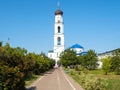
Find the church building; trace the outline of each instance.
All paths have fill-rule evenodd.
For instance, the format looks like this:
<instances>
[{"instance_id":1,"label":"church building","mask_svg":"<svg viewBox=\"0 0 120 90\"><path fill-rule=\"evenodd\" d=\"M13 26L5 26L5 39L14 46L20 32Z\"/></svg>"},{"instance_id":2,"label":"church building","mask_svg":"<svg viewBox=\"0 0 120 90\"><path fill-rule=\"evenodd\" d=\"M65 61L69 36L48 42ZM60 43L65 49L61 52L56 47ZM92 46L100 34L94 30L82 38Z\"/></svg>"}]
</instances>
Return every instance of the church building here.
<instances>
[{"instance_id":1,"label":"church building","mask_svg":"<svg viewBox=\"0 0 120 90\"><path fill-rule=\"evenodd\" d=\"M78 44L75 44L69 48L76 52L77 56L81 55L85 53L84 51L84 47Z\"/></svg>"},{"instance_id":2,"label":"church building","mask_svg":"<svg viewBox=\"0 0 120 90\"><path fill-rule=\"evenodd\" d=\"M58 4L58 10L55 11L55 16L54 29L54 49L49 51L48 53L48 57L55 60L56 61L56 65L54 66L57 66L57 61L58 63L61 52L65 51L64 50L64 27L63 16L63 12L64 11L60 10L60 6Z\"/></svg>"}]
</instances>

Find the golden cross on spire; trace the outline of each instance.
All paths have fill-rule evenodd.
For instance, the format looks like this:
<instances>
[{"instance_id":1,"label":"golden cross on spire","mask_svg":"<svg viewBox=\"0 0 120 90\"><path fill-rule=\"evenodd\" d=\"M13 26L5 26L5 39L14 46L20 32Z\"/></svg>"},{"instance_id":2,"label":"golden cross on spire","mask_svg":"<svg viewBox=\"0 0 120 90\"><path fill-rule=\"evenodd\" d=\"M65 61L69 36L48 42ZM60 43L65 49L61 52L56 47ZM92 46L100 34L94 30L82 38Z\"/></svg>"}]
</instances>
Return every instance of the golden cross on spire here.
<instances>
[{"instance_id":1,"label":"golden cross on spire","mask_svg":"<svg viewBox=\"0 0 120 90\"><path fill-rule=\"evenodd\" d=\"M59 2L57 3L58 9L60 9L60 3Z\"/></svg>"}]
</instances>

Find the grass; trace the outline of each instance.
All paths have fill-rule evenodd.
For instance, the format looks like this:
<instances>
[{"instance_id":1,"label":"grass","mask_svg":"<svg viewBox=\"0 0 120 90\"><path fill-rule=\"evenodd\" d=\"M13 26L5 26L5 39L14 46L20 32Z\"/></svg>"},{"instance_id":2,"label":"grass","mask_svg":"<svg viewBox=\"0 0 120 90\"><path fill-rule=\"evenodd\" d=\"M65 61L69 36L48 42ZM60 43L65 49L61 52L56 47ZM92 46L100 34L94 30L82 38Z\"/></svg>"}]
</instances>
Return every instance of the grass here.
<instances>
[{"instance_id":1,"label":"grass","mask_svg":"<svg viewBox=\"0 0 120 90\"><path fill-rule=\"evenodd\" d=\"M28 86L32 84L36 79L40 77L40 75L31 75L33 76L25 81L25 85Z\"/></svg>"},{"instance_id":2,"label":"grass","mask_svg":"<svg viewBox=\"0 0 120 90\"><path fill-rule=\"evenodd\" d=\"M93 71L88 71L86 75L86 77L91 77L88 79L94 80L95 78L99 79L100 77L102 83L103 82L104 83L105 81L106 85L106 89L104 90L120 90L120 75L116 75L113 73L108 73L108 75L104 75L104 71L100 70L91 70ZM73 68L72 70L71 69L69 75L73 77L72 78L82 86L82 82L81 75L82 77L81 73L79 76L77 73ZM71 72L71 70L72 71L72 75Z\"/></svg>"},{"instance_id":3,"label":"grass","mask_svg":"<svg viewBox=\"0 0 120 90\"><path fill-rule=\"evenodd\" d=\"M107 79L108 84L107 89L108 90L120 90L120 79L116 78L118 79L112 78L114 79ZM119 78L120 78L120 77L119 76Z\"/></svg>"},{"instance_id":4,"label":"grass","mask_svg":"<svg viewBox=\"0 0 120 90\"><path fill-rule=\"evenodd\" d=\"M120 90L120 75L116 75L112 72L108 73L108 75L104 75L104 72L101 70L94 70L89 72L91 73L89 74L93 74L93 75L98 78L102 78L102 80L107 82L108 84L106 89L109 90Z\"/></svg>"}]
</instances>

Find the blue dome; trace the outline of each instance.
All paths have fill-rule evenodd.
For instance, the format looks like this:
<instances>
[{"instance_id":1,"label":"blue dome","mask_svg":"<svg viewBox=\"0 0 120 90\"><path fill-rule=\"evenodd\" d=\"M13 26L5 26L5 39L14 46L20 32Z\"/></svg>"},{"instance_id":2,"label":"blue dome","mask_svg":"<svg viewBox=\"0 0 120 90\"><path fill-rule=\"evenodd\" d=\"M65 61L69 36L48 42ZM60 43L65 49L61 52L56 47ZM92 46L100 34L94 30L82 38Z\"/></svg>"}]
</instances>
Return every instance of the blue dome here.
<instances>
[{"instance_id":1,"label":"blue dome","mask_svg":"<svg viewBox=\"0 0 120 90\"><path fill-rule=\"evenodd\" d=\"M76 44L71 47L72 48L83 48L81 45L77 44Z\"/></svg>"}]
</instances>

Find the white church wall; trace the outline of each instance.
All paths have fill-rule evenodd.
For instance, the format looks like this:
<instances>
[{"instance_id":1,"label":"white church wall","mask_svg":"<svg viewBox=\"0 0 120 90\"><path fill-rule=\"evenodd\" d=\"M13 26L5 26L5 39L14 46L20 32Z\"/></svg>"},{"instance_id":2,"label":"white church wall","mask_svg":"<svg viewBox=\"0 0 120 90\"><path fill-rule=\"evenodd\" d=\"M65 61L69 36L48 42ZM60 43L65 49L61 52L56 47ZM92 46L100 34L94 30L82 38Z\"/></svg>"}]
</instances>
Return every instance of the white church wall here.
<instances>
[{"instance_id":1,"label":"white church wall","mask_svg":"<svg viewBox=\"0 0 120 90\"><path fill-rule=\"evenodd\" d=\"M78 54L83 52L85 50L82 48L75 48L76 53Z\"/></svg>"},{"instance_id":2,"label":"white church wall","mask_svg":"<svg viewBox=\"0 0 120 90\"><path fill-rule=\"evenodd\" d=\"M102 62L103 61L99 60L98 60L97 64L98 62L98 67L96 68L101 69L102 69Z\"/></svg>"}]
</instances>

